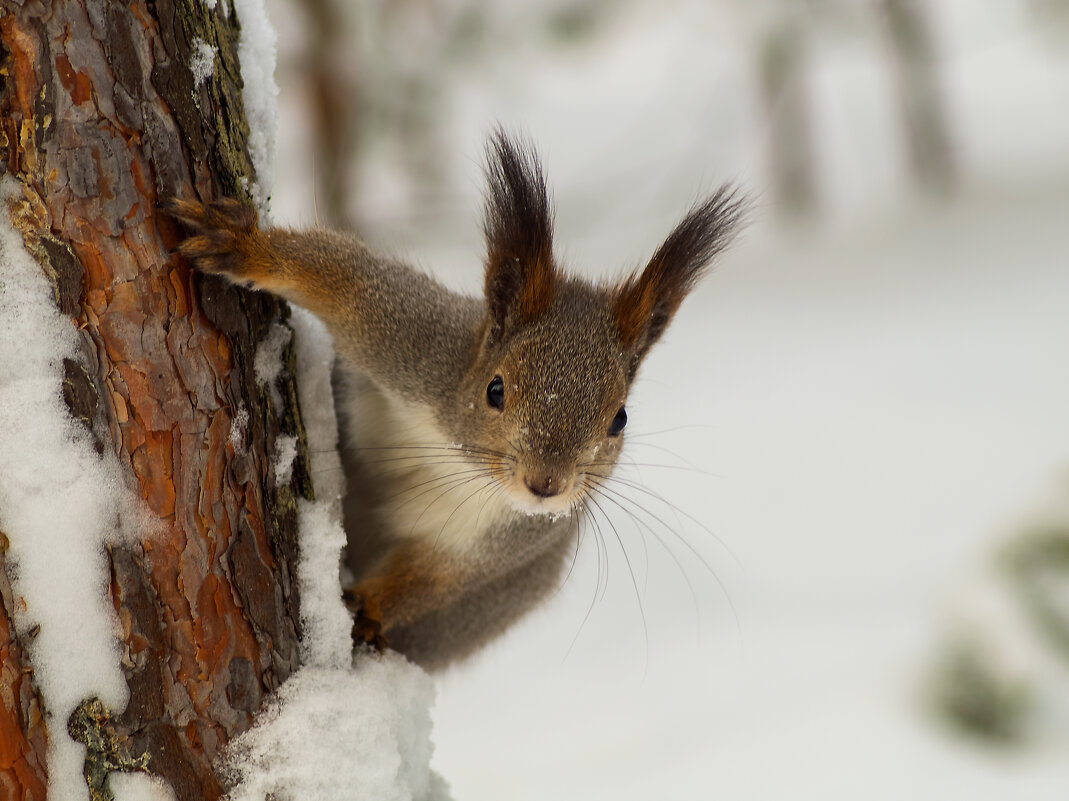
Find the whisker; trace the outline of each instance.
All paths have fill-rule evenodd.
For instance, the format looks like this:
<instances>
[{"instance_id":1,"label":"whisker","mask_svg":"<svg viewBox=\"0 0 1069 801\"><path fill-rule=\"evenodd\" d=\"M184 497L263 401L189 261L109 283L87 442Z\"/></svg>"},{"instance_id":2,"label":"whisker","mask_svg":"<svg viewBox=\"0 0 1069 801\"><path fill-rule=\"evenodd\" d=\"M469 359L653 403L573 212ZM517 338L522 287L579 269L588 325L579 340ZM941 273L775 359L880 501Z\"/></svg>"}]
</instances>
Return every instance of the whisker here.
<instances>
[{"instance_id":1,"label":"whisker","mask_svg":"<svg viewBox=\"0 0 1069 801\"><path fill-rule=\"evenodd\" d=\"M648 462L638 462L624 456L621 456L617 463L625 467L642 468L653 468L686 472L704 476L715 477L715 475L703 469L691 466L681 465L672 465ZM615 463L608 461L599 461L586 462L586 466L597 467L612 467Z\"/></svg>"},{"instance_id":2,"label":"whisker","mask_svg":"<svg viewBox=\"0 0 1069 801\"><path fill-rule=\"evenodd\" d=\"M581 540L581 516L586 513L585 503L585 499L579 499L572 509L576 524L576 546L567 572L554 595L558 594L563 588L571 576L574 570L578 556Z\"/></svg>"},{"instance_id":3,"label":"whisker","mask_svg":"<svg viewBox=\"0 0 1069 801\"><path fill-rule=\"evenodd\" d=\"M453 510L443 523L435 539L434 549L437 549L437 545L440 538L448 526L449 522L464 504L480 492L485 491L491 484L495 478L490 474L482 476L488 480L481 486L477 487L475 491L466 496ZM485 505L480 508L480 514Z\"/></svg>"},{"instance_id":4,"label":"whisker","mask_svg":"<svg viewBox=\"0 0 1069 801\"><path fill-rule=\"evenodd\" d=\"M500 494L505 491L505 485L499 480L494 480L492 488L483 502L477 515L474 529L478 530L482 514L488 504ZM489 539L491 546L493 543L493 527L487 529ZM490 479L497 479L495 475L490 475ZM502 470L503 473L507 471Z\"/></svg>"},{"instance_id":5,"label":"whisker","mask_svg":"<svg viewBox=\"0 0 1069 801\"><path fill-rule=\"evenodd\" d=\"M387 457L369 460L362 460L363 464L373 465L393 463L411 462L417 465L428 464L471 463L489 463L502 460L492 456L477 455L467 455L456 453L427 456L429 455L410 455Z\"/></svg>"},{"instance_id":6,"label":"whisker","mask_svg":"<svg viewBox=\"0 0 1069 801\"><path fill-rule=\"evenodd\" d=\"M457 477L453 476L441 476L424 483L433 484L423 491L395 506L392 511L395 515L402 510L410 506L422 497L438 490L442 490L436 497L426 504L413 523L409 534L414 532L423 515L443 497L451 492L467 483L478 479L483 475L481 471L474 471L474 474ZM405 493L403 491L392 497L395 499ZM384 503L392 500L387 498Z\"/></svg>"},{"instance_id":7,"label":"whisker","mask_svg":"<svg viewBox=\"0 0 1069 801\"><path fill-rule=\"evenodd\" d=\"M653 431L632 431L627 434L629 439L644 437L657 436L684 430L698 429L703 430L714 430L718 427L712 425L696 424L686 424Z\"/></svg>"},{"instance_id":8,"label":"whisker","mask_svg":"<svg viewBox=\"0 0 1069 801\"><path fill-rule=\"evenodd\" d=\"M350 446L351 450L358 451L395 450L434 450L456 452L463 452L496 454L500 455L498 451L477 446L457 444L443 444L439 443L419 444L399 444L394 444L378 446Z\"/></svg>"},{"instance_id":9,"label":"whisker","mask_svg":"<svg viewBox=\"0 0 1069 801\"><path fill-rule=\"evenodd\" d=\"M405 501L406 504L440 488L444 484L463 480L467 477L486 473L485 469L480 467L440 476L436 476L409 486L404 489L385 498L384 502L395 500L412 491L428 485L436 485Z\"/></svg>"},{"instance_id":10,"label":"whisker","mask_svg":"<svg viewBox=\"0 0 1069 801\"><path fill-rule=\"evenodd\" d=\"M594 474L586 474L596 481L600 492L614 495L622 501L626 501L640 511L656 520L692 553L706 569L717 584L721 593L728 605L734 619L737 635L741 644L743 639L740 619L737 610L723 581L702 554L684 537L677 532L660 517L625 494L605 485L604 481L599 483L598 479L608 480L608 477L599 477ZM651 492L651 496L671 507L668 502Z\"/></svg>"},{"instance_id":11,"label":"whisker","mask_svg":"<svg viewBox=\"0 0 1069 801\"><path fill-rule=\"evenodd\" d=\"M600 475L591 473L592 476L597 476L604 481L615 481L635 491L640 492L663 504L677 514L685 517L704 531L726 552L740 569L745 570L744 565L727 543L711 529L697 518L642 484L629 479L614 475ZM666 523L666 528L670 528Z\"/></svg>"},{"instance_id":12,"label":"whisker","mask_svg":"<svg viewBox=\"0 0 1069 801\"><path fill-rule=\"evenodd\" d=\"M705 473L706 471L671 449L661 445L649 442L638 441L633 443L633 447L639 447L648 448L660 451L678 460L688 466L700 472ZM627 442L631 443L630 437ZM632 446L629 443L628 449Z\"/></svg>"},{"instance_id":13,"label":"whisker","mask_svg":"<svg viewBox=\"0 0 1069 801\"><path fill-rule=\"evenodd\" d=\"M634 522L647 530L656 540L673 561L688 587L695 613L698 640L701 640L701 611L699 599L696 591L687 571L676 554L649 523L621 503L621 501L606 492L601 492L604 500L611 502ZM641 540L645 546L645 537L640 537Z\"/></svg>"},{"instance_id":14,"label":"whisker","mask_svg":"<svg viewBox=\"0 0 1069 801\"><path fill-rule=\"evenodd\" d=\"M377 464L410 461L415 463L452 460L487 463L498 462L516 462L516 457L511 454L495 450L472 446L444 445L397 445L384 446L365 446L351 448L364 464ZM369 458L362 453L369 452L375 454L383 454L382 458Z\"/></svg>"},{"instance_id":15,"label":"whisker","mask_svg":"<svg viewBox=\"0 0 1069 801\"><path fill-rule=\"evenodd\" d=\"M413 523L410 532L413 533L425 514L444 497L454 490L478 479L490 475L480 470L475 475L457 480L450 481L444 490L440 493L429 503L424 508ZM433 487L420 494L417 498L434 490L438 487ZM411 500L404 502L407 504L411 502Z\"/></svg>"},{"instance_id":16,"label":"whisker","mask_svg":"<svg viewBox=\"0 0 1069 801\"><path fill-rule=\"evenodd\" d=\"M587 520L591 522L596 541L599 543L599 558L598 565L599 575L596 587L597 593L596 597L598 600L603 599L607 590L609 577L608 564L608 557L607 542L604 536L601 526L592 510ZM604 570L601 563L600 554L602 548L604 548L605 555ZM604 583L601 582L602 571L603 569Z\"/></svg>"},{"instance_id":17,"label":"whisker","mask_svg":"<svg viewBox=\"0 0 1069 801\"><path fill-rule=\"evenodd\" d=\"M444 462L423 462L417 465L411 465L395 466L378 471L377 475L385 477L390 476L403 476L407 474L418 474L429 472L423 467L437 467L449 470L442 475L454 475L461 471L454 468L466 468L470 470L484 470L491 469L495 466L493 462L481 463L475 463L468 461L448 461Z\"/></svg>"},{"instance_id":18,"label":"whisker","mask_svg":"<svg viewBox=\"0 0 1069 801\"><path fill-rule=\"evenodd\" d=\"M465 466L471 466L477 464L492 465L494 460L487 458L474 459L438 457L431 458L423 457L406 457L394 459L385 459L362 462L367 466L373 465L378 466L406 460L413 460L414 464L392 464L389 468L378 471L378 475L386 476L412 472L424 466L448 466L452 465ZM344 464L311 471L314 474L345 469Z\"/></svg>"},{"instance_id":19,"label":"whisker","mask_svg":"<svg viewBox=\"0 0 1069 801\"><path fill-rule=\"evenodd\" d=\"M625 546L615 525L593 495L590 500L601 513L612 530L625 559L638 606L643 626L644 644L645 648L644 655L644 663L643 680L648 675L649 659L649 637L647 620L633 567Z\"/></svg>"},{"instance_id":20,"label":"whisker","mask_svg":"<svg viewBox=\"0 0 1069 801\"><path fill-rule=\"evenodd\" d=\"M592 613L594 607L598 599L601 580L602 567L601 550L601 541L598 536L594 517L588 506L584 502L583 511L587 517L595 544L595 550L597 561L596 583L594 593L582 619L571 641L562 658L561 662L562 666L572 651Z\"/></svg>"}]
</instances>

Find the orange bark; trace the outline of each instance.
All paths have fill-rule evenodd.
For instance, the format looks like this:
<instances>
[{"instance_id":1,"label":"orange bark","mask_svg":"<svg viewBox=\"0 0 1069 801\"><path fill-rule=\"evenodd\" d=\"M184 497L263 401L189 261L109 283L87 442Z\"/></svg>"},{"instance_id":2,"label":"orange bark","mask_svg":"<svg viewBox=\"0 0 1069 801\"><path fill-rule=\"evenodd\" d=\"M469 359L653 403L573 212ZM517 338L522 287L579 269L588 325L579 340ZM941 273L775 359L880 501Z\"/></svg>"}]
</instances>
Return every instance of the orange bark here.
<instances>
[{"instance_id":1,"label":"orange bark","mask_svg":"<svg viewBox=\"0 0 1069 801\"><path fill-rule=\"evenodd\" d=\"M288 486L275 486L268 478L277 435L302 435L294 402L279 410L255 382L252 356L259 337L289 313L279 302L199 278L169 256L181 233L155 210L166 197L239 194L242 179L256 180L247 152L236 53L237 28L226 3L209 12L199 1L159 0L153 3L66 3L10 5L0 0L0 30L5 78L0 91L0 140L6 168L24 188L15 221L45 270L55 277L60 308L75 319L85 345L70 387L102 449L114 451L155 524L135 546L110 551L113 599L125 642L124 668L132 696L127 710L110 710L112 731L133 756L147 753L149 770L165 777L180 798L215 799L225 790L212 768L226 742L249 726L263 696L297 668L298 600L294 581L296 496L311 491L304 453ZM0 612L0 798L43 798L45 734L31 668L9 622L12 599L6 592ZM188 66L194 36L219 48L214 75L195 87ZM231 426L240 407L249 412L240 452L231 441Z\"/></svg>"},{"instance_id":2,"label":"orange bark","mask_svg":"<svg viewBox=\"0 0 1069 801\"><path fill-rule=\"evenodd\" d=\"M46 786L45 757L47 745L47 735L41 713L40 701L20 643L16 637L7 612L14 602L5 575L0 573L0 657L0 798L22 801L44 801Z\"/></svg>"}]
</instances>

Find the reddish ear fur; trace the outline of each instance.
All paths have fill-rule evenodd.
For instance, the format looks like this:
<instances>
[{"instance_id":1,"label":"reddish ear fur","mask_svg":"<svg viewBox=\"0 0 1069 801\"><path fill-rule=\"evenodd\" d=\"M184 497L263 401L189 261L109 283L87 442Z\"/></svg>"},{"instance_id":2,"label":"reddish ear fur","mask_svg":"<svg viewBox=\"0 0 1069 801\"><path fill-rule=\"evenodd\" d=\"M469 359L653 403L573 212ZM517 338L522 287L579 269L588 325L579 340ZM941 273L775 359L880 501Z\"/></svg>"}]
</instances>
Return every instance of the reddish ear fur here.
<instances>
[{"instance_id":1,"label":"reddish ear fur","mask_svg":"<svg viewBox=\"0 0 1069 801\"><path fill-rule=\"evenodd\" d=\"M643 270L632 275L614 290L612 304L613 317L620 338L626 347L633 349L635 367L648 350L660 337L685 297L705 272L712 259L725 249L744 220L748 205L731 186L725 185L709 198L693 207L660 247Z\"/></svg>"},{"instance_id":2,"label":"reddish ear fur","mask_svg":"<svg viewBox=\"0 0 1069 801\"><path fill-rule=\"evenodd\" d=\"M484 227L487 243L485 289L494 337L500 336L508 326L532 322L547 310L555 296L558 277L552 250L552 216L542 169L533 150L511 140L499 129L491 138L488 148L487 179L488 187Z\"/></svg>"}]
</instances>

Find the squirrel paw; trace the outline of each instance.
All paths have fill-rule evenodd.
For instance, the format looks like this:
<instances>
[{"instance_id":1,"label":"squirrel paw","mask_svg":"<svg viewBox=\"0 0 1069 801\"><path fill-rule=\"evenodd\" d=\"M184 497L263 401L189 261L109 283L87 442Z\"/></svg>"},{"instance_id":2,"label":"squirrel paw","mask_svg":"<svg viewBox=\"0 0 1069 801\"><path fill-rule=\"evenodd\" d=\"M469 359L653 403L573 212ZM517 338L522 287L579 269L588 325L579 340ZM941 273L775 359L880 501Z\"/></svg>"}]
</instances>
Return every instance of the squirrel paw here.
<instances>
[{"instance_id":1,"label":"squirrel paw","mask_svg":"<svg viewBox=\"0 0 1069 801\"><path fill-rule=\"evenodd\" d=\"M355 646L366 642L380 652L386 649L389 644L387 638L382 632L381 614L373 600L364 593L356 590L345 590L343 594L343 600L353 617L352 638Z\"/></svg>"},{"instance_id":2,"label":"squirrel paw","mask_svg":"<svg viewBox=\"0 0 1069 801\"><path fill-rule=\"evenodd\" d=\"M175 250L201 271L221 274L239 282L255 281L258 277L256 267L264 258L257 258L258 240L261 235L257 228L258 216L254 209L232 198L223 198L209 204L176 198L170 201L163 209L185 227L190 234Z\"/></svg>"}]
</instances>

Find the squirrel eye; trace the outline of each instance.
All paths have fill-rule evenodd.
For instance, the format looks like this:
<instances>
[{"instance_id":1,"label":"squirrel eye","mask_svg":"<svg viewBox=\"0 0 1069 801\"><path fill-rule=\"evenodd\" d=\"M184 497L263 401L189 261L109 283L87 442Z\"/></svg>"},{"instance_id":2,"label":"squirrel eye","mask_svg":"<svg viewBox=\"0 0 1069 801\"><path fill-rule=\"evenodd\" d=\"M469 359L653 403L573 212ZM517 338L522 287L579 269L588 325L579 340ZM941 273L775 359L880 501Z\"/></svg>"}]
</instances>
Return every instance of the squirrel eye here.
<instances>
[{"instance_id":1,"label":"squirrel eye","mask_svg":"<svg viewBox=\"0 0 1069 801\"><path fill-rule=\"evenodd\" d=\"M488 404L492 407L499 410L504 409L504 388L503 379L499 376L494 376L487 388L486 392Z\"/></svg>"},{"instance_id":2,"label":"squirrel eye","mask_svg":"<svg viewBox=\"0 0 1069 801\"><path fill-rule=\"evenodd\" d=\"M622 431L626 425L627 421L627 416L625 407L621 406L613 419L608 431L609 436L618 436Z\"/></svg>"}]
</instances>

